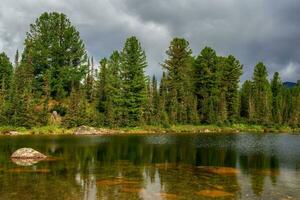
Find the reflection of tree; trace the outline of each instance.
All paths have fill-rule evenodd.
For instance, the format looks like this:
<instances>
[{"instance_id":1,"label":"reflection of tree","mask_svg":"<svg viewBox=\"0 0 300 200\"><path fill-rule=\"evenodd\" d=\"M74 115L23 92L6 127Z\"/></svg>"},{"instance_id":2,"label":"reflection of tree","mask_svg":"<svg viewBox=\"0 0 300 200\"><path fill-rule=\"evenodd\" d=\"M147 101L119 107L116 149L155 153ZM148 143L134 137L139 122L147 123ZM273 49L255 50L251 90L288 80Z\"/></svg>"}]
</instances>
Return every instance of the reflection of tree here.
<instances>
[{"instance_id":1,"label":"reflection of tree","mask_svg":"<svg viewBox=\"0 0 300 200\"><path fill-rule=\"evenodd\" d=\"M237 158L236 152L230 149L222 148L214 148L210 147L212 148L199 148L197 149L196 158L196 164L199 166L223 166L234 167L236 166Z\"/></svg>"},{"instance_id":2,"label":"reflection of tree","mask_svg":"<svg viewBox=\"0 0 300 200\"><path fill-rule=\"evenodd\" d=\"M269 176L274 186L275 184L276 186L277 179L276 177L279 172L279 161L277 157L273 156L268 156L267 154L263 153L257 153L253 154L241 155L239 158L241 168L244 172L245 173L250 174L251 178L251 182L253 193L260 197L264 189L264 181L266 176Z\"/></svg>"}]
</instances>

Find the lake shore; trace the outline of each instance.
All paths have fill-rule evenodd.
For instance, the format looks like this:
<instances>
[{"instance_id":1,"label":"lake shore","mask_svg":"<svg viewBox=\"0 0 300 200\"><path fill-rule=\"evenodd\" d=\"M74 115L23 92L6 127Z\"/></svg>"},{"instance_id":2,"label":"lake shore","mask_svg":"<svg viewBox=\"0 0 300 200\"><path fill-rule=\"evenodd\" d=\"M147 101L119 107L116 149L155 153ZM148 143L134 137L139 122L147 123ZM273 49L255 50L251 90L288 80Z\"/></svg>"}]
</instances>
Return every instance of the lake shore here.
<instances>
[{"instance_id":1,"label":"lake shore","mask_svg":"<svg viewBox=\"0 0 300 200\"><path fill-rule=\"evenodd\" d=\"M104 127L100 128L84 126L73 128L66 128L58 126L50 126L36 127L28 129L21 127L12 127L8 126L0 127L0 135L60 135L104 135L137 134L174 134L191 133L195 134L208 133L241 133L245 132L256 133L288 133L293 134L300 133L300 128L283 127L268 127L256 125L235 124L230 126L203 125L174 125L169 127L153 126L130 127L124 128L108 128Z\"/></svg>"}]
</instances>

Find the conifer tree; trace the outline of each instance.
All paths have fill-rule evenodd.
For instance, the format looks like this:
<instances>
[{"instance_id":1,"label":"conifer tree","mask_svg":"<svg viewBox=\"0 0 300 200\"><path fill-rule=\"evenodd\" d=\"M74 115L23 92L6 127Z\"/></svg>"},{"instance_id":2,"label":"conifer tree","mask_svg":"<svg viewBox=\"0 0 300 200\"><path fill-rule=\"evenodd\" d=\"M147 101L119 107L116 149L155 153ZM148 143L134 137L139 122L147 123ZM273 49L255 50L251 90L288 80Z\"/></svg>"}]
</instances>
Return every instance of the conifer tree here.
<instances>
[{"instance_id":1,"label":"conifer tree","mask_svg":"<svg viewBox=\"0 0 300 200\"><path fill-rule=\"evenodd\" d=\"M282 123L283 111L283 85L282 83L278 72L275 72L273 78L271 82L272 95L272 110L273 122L280 124Z\"/></svg>"},{"instance_id":2,"label":"conifer tree","mask_svg":"<svg viewBox=\"0 0 300 200\"><path fill-rule=\"evenodd\" d=\"M168 115L166 111L166 104L167 88L167 84L166 75L164 71L160 82L159 89L159 98L158 111L158 115L157 117L160 123L164 125L168 125L169 123L169 119Z\"/></svg>"},{"instance_id":3,"label":"conifer tree","mask_svg":"<svg viewBox=\"0 0 300 200\"><path fill-rule=\"evenodd\" d=\"M88 72L86 76L85 83L86 96L89 102L92 102L94 99L94 82L95 82L94 78L94 74L93 57L90 62L88 59Z\"/></svg>"},{"instance_id":4,"label":"conifer tree","mask_svg":"<svg viewBox=\"0 0 300 200\"><path fill-rule=\"evenodd\" d=\"M137 125L141 121L143 114L145 108L147 95L146 92L146 77L144 74L144 70L147 65L146 57L145 53L142 49L141 45L137 38L133 36L127 39L125 43L124 47L121 53L121 66L122 88L122 101L123 113L124 119L128 119L127 120L124 125L133 126Z\"/></svg>"},{"instance_id":5,"label":"conifer tree","mask_svg":"<svg viewBox=\"0 0 300 200\"><path fill-rule=\"evenodd\" d=\"M13 72L13 67L9 59L5 53L1 53L0 56L0 90L1 88L2 92L6 92L8 89L11 83Z\"/></svg>"},{"instance_id":6,"label":"conifer tree","mask_svg":"<svg viewBox=\"0 0 300 200\"><path fill-rule=\"evenodd\" d=\"M255 110L255 116L254 116L258 124L267 124L270 122L272 115L272 93L269 81L268 80L268 73L266 68L264 64L260 62L255 66L253 78L253 90Z\"/></svg>"},{"instance_id":7,"label":"conifer tree","mask_svg":"<svg viewBox=\"0 0 300 200\"><path fill-rule=\"evenodd\" d=\"M65 94L70 94L72 86L76 85L78 87L81 81L85 75L87 70L87 58L84 44L80 38L79 33L71 23L67 16L61 13L51 12L53 13L43 13L34 23L30 25L30 29L25 40L25 46L22 58L23 62L28 62L29 58L33 66L35 79L34 84L34 90L39 91L43 91L43 77L48 69L51 71L51 96L55 98L63 98Z\"/></svg>"},{"instance_id":8,"label":"conifer tree","mask_svg":"<svg viewBox=\"0 0 300 200\"><path fill-rule=\"evenodd\" d=\"M120 65L121 60L120 55L118 51L114 51L110 57L108 61L108 89L110 105L111 105L110 110L111 115L107 118L110 119L109 125L114 127L119 125L122 124L122 94L122 88L121 67L121 63Z\"/></svg>"},{"instance_id":9,"label":"conifer tree","mask_svg":"<svg viewBox=\"0 0 300 200\"><path fill-rule=\"evenodd\" d=\"M100 71L98 79L98 89L97 87L98 97L97 108L99 112L105 115L107 113L107 109L108 91L108 79L107 70L108 66L107 62L108 62L106 58L103 58L100 62Z\"/></svg>"},{"instance_id":10,"label":"conifer tree","mask_svg":"<svg viewBox=\"0 0 300 200\"><path fill-rule=\"evenodd\" d=\"M290 102L290 107L289 114L288 123L291 127L295 128L300 127L300 85L298 84L297 86L291 89L290 90L291 97Z\"/></svg>"},{"instance_id":11,"label":"conifer tree","mask_svg":"<svg viewBox=\"0 0 300 200\"><path fill-rule=\"evenodd\" d=\"M153 101L152 99L153 115L152 113L153 117L154 124L157 124L158 122L158 114L159 110L158 112L159 106L159 95L157 81L155 75L153 75L152 80L152 97Z\"/></svg>"},{"instance_id":12,"label":"conifer tree","mask_svg":"<svg viewBox=\"0 0 300 200\"><path fill-rule=\"evenodd\" d=\"M166 110L168 113L171 123L189 123L191 116L188 116L189 112L188 109L191 108L191 99L193 99L193 84L190 78L192 70L192 66L193 62L192 53L188 41L182 38L174 38L171 42L169 48L166 52L167 58L162 65L166 72L166 86L168 91L166 101Z\"/></svg>"},{"instance_id":13,"label":"conifer tree","mask_svg":"<svg viewBox=\"0 0 300 200\"><path fill-rule=\"evenodd\" d=\"M240 93L240 116L248 121L252 121L254 117L255 108L254 103L254 97L253 84L251 81L247 80L243 83Z\"/></svg>"},{"instance_id":14,"label":"conifer tree","mask_svg":"<svg viewBox=\"0 0 300 200\"><path fill-rule=\"evenodd\" d=\"M195 78L195 93L197 97L198 103L198 110L201 121L205 123L214 123L217 121L217 117L219 101L219 92L220 76L220 72L218 69L218 59L215 51L211 48L205 47L200 54L196 59L194 64Z\"/></svg>"},{"instance_id":15,"label":"conifer tree","mask_svg":"<svg viewBox=\"0 0 300 200\"><path fill-rule=\"evenodd\" d=\"M88 125L88 121L87 104L87 100L85 97L85 92L83 88L81 87L79 88L73 87L72 91L69 98L68 99L68 111L64 119L64 125L68 127L68 128L75 127L83 125Z\"/></svg>"},{"instance_id":16,"label":"conifer tree","mask_svg":"<svg viewBox=\"0 0 300 200\"><path fill-rule=\"evenodd\" d=\"M9 105L8 107L7 114L9 119L9 123L12 125L30 127L34 126L37 123L35 118L36 114L34 110L35 105L33 97L33 89L34 71L30 58L27 62L23 62L16 68L15 73L13 77L12 85L10 89Z\"/></svg>"},{"instance_id":17,"label":"conifer tree","mask_svg":"<svg viewBox=\"0 0 300 200\"><path fill-rule=\"evenodd\" d=\"M222 85L223 87L226 86L226 92L225 94L227 109L228 120L231 122L235 122L237 120L238 116L239 105L238 96L238 91L240 79L240 77L242 74L242 66L240 63L234 56L231 55L226 58L226 64L223 70L222 71L223 84Z\"/></svg>"}]
</instances>

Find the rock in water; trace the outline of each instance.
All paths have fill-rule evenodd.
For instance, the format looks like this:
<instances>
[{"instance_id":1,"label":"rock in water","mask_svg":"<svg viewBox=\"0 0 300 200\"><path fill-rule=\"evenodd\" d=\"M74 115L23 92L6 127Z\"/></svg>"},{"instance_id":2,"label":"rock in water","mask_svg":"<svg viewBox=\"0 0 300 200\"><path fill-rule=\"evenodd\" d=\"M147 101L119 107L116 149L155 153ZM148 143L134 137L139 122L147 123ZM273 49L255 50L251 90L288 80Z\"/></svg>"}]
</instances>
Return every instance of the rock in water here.
<instances>
[{"instance_id":1,"label":"rock in water","mask_svg":"<svg viewBox=\"0 0 300 200\"><path fill-rule=\"evenodd\" d=\"M95 128L91 127L83 126L82 126L78 127L78 128L74 134L77 135L97 135L98 133L98 132Z\"/></svg>"},{"instance_id":2,"label":"rock in water","mask_svg":"<svg viewBox=\"0 0 300 200\"><path fill-rule=\"evenodd\" d=\"M47 158L47 156L31 148L23 148L16 150L11 156L11 158L20 159L43 159Z\"/></svg>"}]
</instances>

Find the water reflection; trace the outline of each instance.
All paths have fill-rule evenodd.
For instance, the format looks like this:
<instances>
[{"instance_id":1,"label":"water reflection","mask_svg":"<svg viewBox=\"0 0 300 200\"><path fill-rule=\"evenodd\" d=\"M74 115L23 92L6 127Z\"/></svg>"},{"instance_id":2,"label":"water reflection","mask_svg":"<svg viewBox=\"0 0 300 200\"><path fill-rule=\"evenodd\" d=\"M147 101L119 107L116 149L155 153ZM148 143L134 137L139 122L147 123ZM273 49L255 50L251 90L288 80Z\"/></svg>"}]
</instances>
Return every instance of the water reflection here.
<instances>
[{"instance_id":1,"label":"water reflection","mask_svg":"<svg viewBox=\"0 0 300 200\"><path fill-rule=\"evenodd\" d=\"M200 136L190 135L171 136L167 135L143 136L72 137L68 136L52 138L48 137L16 137L12 138L6 137L0 138L0 195L0 199L84 199L88 200L99 199L211 199L219 198L224 199L300 199L300 173L299 169L300 163L300 136L278 135L262 135L244 134L242 135L204 135ZM24 146L29 146L54 157L62 159L42 161L32 166L17 167L9 158L12 151Z\"/></svg>"}]
</instances>

